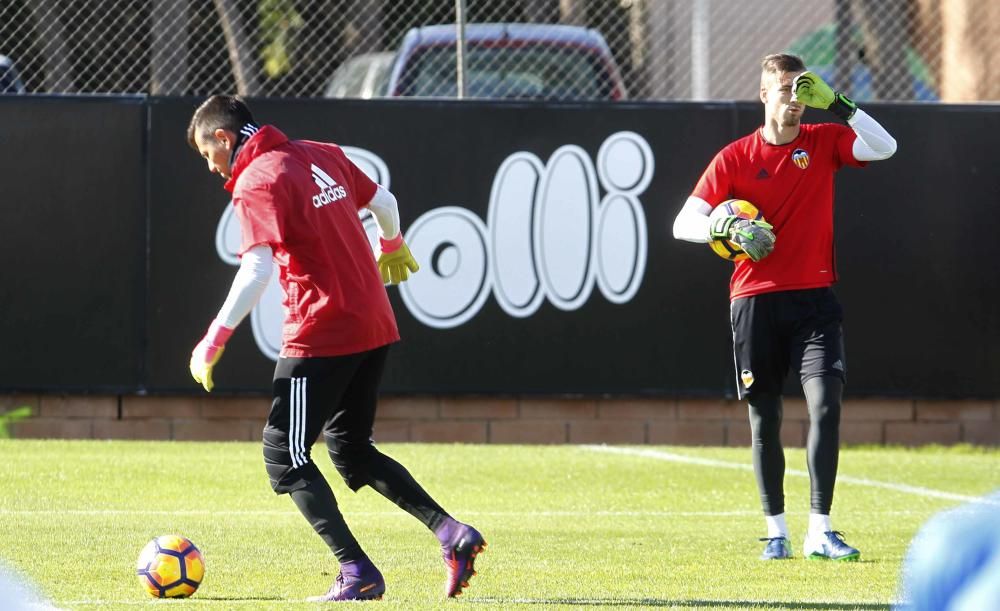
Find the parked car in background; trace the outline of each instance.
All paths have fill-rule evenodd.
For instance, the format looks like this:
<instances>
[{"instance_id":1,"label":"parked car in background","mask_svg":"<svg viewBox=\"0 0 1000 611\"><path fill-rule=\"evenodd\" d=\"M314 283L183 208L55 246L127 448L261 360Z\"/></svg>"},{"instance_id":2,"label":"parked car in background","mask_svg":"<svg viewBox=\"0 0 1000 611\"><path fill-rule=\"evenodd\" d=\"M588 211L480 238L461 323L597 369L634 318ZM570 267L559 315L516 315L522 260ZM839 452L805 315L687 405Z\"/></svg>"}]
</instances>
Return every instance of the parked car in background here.
<instances>
[{"instance_id":1,"label":"parked car in background","mask_svg":"<svg viewBox=\"0 0 1000 611\"><path fill-rule=\"evenodd\" d=\"M563 100L625 100L627 93L618 66L604 37L597 30L575 26L543 24L496 23L466 25L466 98L487 98ZM407 32L397 53L388 82L387 96L457 98L456 57L456 25L446 24L414 28Z\"/></svg>"},{"instance_id":2,"label":"parked car in background","mask_svg":"<svg viewBox=\"0 0 1000 611\"><path fill-rule=\"evenodd\" d=\"M391 52L374 52L360 54L349 59L339 66L333 75L324 93L325 97L344 98L363 98L368 99L385 95L386 85L395 53Z\"/></svg>"},{"instance_id":3,"label":"parked car in background","mask_svg":"<svg viewBox=\"0 0 1000 611\"><path fill-rule=\"evenodd\" d=\"M21 80L12 60L4 55L0 55L0 94L5 93L13 93L17 94L26 93L26 88Z\"/></svg>"}]
</instances>

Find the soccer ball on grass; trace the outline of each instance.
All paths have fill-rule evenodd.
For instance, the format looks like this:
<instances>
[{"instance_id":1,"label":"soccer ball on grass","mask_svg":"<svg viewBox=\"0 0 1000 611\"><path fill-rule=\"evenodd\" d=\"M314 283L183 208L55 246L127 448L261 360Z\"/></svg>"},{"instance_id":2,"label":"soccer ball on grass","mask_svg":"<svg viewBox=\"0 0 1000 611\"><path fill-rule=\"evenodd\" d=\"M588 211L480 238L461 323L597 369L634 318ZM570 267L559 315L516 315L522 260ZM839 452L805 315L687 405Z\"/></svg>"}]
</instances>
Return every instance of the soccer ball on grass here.
<instances>
[{"instance_id":1,"label":"soccer ball on grass","mask_svg":"<svg viewBox=\"0 0 1000 611\"><path fill-rule=\"evenodd\" d=\"M189 539L178 535L163 535L153 539L144 547L137 562L136 573L141 584L147 593L156 598L185 598L191 596L198 588L204 578L205 564L201 552Z\"/></svg>"}]
</instances>

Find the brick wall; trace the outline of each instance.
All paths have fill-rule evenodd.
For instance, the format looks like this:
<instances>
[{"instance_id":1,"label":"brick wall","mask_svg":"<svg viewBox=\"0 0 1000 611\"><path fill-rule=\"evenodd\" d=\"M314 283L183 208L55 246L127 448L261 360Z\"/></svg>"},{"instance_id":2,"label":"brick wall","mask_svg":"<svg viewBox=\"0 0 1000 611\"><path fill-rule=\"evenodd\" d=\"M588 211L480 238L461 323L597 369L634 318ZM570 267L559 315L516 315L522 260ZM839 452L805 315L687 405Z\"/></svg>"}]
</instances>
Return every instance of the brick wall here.
<instances>
[{"instance_id":1,"label":"brick wall","mask_svg":"<svg viewBox=\"0 0 1000 611\"><path fill-rule=\"evenodd\" d=\"M745 404L726 400L577 399L513 398L389 397L381 399L374 437L381 442L462 442L466 443L719 445L749 446L749 429ZM259 441L269 407L268 397L193 397L0 395L0 414L21 405L31 406L34 416L7 426L14 438L42 438L217 440ZM845 401L841 429L844 444L893 444L906 445L971 443L981 445L1000 445L1000 401L937 401L868 399ZM786 399L782 436L788 447L804 446L808 427L808 414L802 399Z\"/></svg>"}]
</instances>

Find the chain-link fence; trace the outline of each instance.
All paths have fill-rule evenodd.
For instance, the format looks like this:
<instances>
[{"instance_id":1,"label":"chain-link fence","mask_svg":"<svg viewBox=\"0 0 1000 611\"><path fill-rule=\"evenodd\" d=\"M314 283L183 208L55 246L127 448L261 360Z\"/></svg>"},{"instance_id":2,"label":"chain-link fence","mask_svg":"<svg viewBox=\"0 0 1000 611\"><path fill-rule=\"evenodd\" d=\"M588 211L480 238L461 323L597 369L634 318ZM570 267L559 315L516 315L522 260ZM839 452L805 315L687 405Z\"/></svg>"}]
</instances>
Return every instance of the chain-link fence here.
<instances>
[{"instance_id":1,"label":"chain-link fence","mask_svg":"<svg viewBox=\"0 0 1000 611\"><path fill-rule=\"evenodd\" d=\"M137 93L195 95L234 91L249 96L310 97L414 96L555 99L641 99L674 100L754 99L757 95L760 58L770 52L789 51L802 55L808 65L859 100L983 101L1000 99L1000 79L990 72L1000 63L1000 1L988 0L2 0L0 8L0 91L35 93Z\"/></svg>"}]
</instances>

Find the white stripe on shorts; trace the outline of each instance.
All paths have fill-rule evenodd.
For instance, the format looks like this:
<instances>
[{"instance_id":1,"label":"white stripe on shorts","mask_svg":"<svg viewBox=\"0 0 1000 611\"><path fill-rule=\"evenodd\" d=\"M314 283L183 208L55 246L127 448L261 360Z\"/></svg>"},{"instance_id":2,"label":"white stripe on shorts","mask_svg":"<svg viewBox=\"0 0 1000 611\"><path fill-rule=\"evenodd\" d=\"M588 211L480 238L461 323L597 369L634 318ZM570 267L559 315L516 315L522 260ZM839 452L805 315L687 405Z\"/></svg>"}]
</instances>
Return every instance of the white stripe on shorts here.
<instances>
[{"instance_id":1,"label":"white stripe on shorts","mask_svg":"<svg viewBox=\"0 0 1000 611\"><path fill-rule=\"evenodd\" d=\"M297 404L297 378L290 378L289 407L288 449L290 454L291 462L293 468L297 468L296 460L295 443L297 431L297 420L296 416Z\"/></svg>"},{"instance_id":2,"label":"white stripe on shorts","mask_svg":"<svg viewBox=\"0 0 1000 611\"><path fill-rule=\"evenodd\" d=\"M305 448L306 409L307 405L306 396L306 378L291 378L290 405L289 450L293 469L300 467L307 463Z\"/></svg>"}]
</instances>

